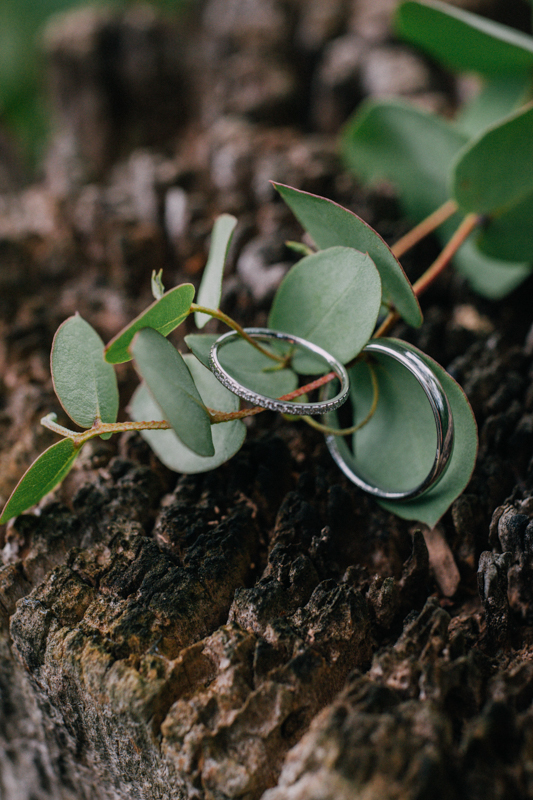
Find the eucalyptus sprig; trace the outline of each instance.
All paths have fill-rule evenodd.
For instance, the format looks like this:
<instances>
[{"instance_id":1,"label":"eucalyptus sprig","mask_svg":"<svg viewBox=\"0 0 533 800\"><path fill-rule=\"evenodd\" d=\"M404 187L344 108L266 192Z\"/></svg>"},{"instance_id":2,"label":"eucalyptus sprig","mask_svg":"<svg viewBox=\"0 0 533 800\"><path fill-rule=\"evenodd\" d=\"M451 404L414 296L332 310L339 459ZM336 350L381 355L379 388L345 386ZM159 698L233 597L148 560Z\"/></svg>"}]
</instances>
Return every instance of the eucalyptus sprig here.
<instances>
[{"instance_id":1,"label":"eucalyptus sprig","mask_svg":"<svg viewBox=\"0 0 533 800\"><path fill-rule=\"evenodd\" d=\"M407 0L398 6L395 21L397 34L456 72L477 73L481 84L480 92L463 107L453 121L423 111L398 100L369 101L361 105L347 125L342 138L342 149L346 165L368 184L388 180L395 186L405 213L416 223L436 214L436 231L444 247L464 220L473 225L475 233L454 255L454 264L477 292L491 299L500 299L518 286L532 272L533 250L533 65L533 37L438 0Z\"/></svg>"},{"instance_id":2,"label":"eucalyptus sprig","mask_svg":"<svg viewBox=\"0 0 533 800\"><path fill-rule=\"evenodd\" d=\"M210 349L220 334L196 333L184 337L190 352L183 355L165 338L192 314L199 329L211 317L237 332L236 340L219 352L222 365L240 385L264 396L293 401L328 385L336 376L323 360L309 351L283 341L260 343L219 308L224 267L236 219L223 214L214 225L209 256L195 304L195 288L186 283L165 291L161 274L152 276L153 303L106 344L78 313L61 324L52 343L51 366L54 389L65 412L81 430L75 431L58 424L54 414L42 418L42 424L63 438L44 452L25 473L4 508L0 521L4 522L37 503L66 476L86 441L126 431L139 431L167 468L192 474L213 469L231 458L240 449L247 431L242 419L265 411L262 407L242 408L238 397L222 385L211 370ZM304 255L289 271L274 296L268 327L316 345L347 367L351 386L352 423L340 430L334 414L323 423L312 417L300 418L329 436L333 433L351 440L365 471L373 448L375 456L371 470L376 482L390 486L407 481L417 482L435 453L435 426L416 380L390 364L366 357L363 351L370 338L382 335L381 314L385 307L416 328L423 323L418 297L423 285L412 287L393 251L365 221L332 201L279 184L273 184L313 240L318 251L303 250ZM420 498L388 504L398 515L434 524L468 482L474 464L477 444L475 422L465 396L449 375L424 356L449 398L458 439L444 477ZM142 382L129 402L130 421L117 422L118 392L114 365L132 360ZM435 265L426 273L431 281Z\"/></svg>"},{"instance_id":3,"label":"eucalyptus sprig","mask_svg":"<svg viewBox=\"0 0 533 800\"><path fill-rule=\"evenodd\" d=\"M223 214L214 225L209 256L195 304L195 287L186 283L164 291L161 273L152 275L153 303L105 345L95 330L77 314L60 325L52 345L51 372L59 401L80 432L61 426L51 413L41 423L63 438L40 456L21 479L4 508L0 522L5 522L37 503L67 475L86 441L126 431L139 431L166 466L179 472L193 473L214 469L237 453L247 433L242 419L265 411L263 407L242 408L239 398L222 384L212 370L210 351L219 333L194 333L184 337L190 352L183 355L165 338L192 314L199 330L211 317L237 333L217 354L231 384L264 397L293 401L328 387L337 375L329 370L332 362L346 365L349 384L349 417L341 430L337 411L322 421L306 416L298 418L341 443L337 449L356 461L366 487L384 487L387 494L409 494L409 498L377 500L400 517L434 525L468 484L477 453L477 426L464 392L444 369L411 345L386 338L398 319L417 328L423 320L418 298L452 261L478 291L491 298L501 298L530 274L533 247L533 106L530 102L533 72L533 38L436 1L408 0L398 7L397 31L452 68L481 73L485 82L479 95L453 123L394 100L363 104L346 128L342 145L347 164L366 181L389 180L395 185L406 214L417 224L391 248L363 219L329 200L280 184L273 184L317 247L287 243L300 258L283 279L275 295L268 320L270 329L290 336L259 341L219 308L224 267L236 219ZM439 424L422 381L404 365L416 361L429 384L437 386L446 424L453 423L453 447L444 472L415 498L409 487L422 485L439 457ZM432 230L442 239L443 251L412 287L398 259ZM129 402L130 420L118 422L118 391L114 365L132 360L142 382ZM318 358L303 342L322 348L330 361ZM385 356L401 350L403 362Z\"/></svg>"}]
</instances>

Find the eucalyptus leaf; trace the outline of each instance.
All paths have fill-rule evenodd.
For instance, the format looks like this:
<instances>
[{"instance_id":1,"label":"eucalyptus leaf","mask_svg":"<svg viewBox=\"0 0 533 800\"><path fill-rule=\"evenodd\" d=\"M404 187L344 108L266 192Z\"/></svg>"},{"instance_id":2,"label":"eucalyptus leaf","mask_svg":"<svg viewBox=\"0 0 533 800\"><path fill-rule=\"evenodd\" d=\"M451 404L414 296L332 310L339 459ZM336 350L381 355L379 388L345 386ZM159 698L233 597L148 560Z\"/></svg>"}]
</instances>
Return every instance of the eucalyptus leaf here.
<instances>
[{"instance_id":1,"label":"eucalyptus leaf","mask_svg":"<svg viewBox=\"0 0 533 800\"><path fill-rule=\"evenodd\" d=\"M367 481L386 490L405 491L421 483L431 469L436 449L436 433L434 417L428 401L420 385L411 373L389 357L379 355L372 358L379 387L379 397L376 410L370 422L353 435L353 456L345 440L339 439L338 446L344 458L355 465L357 473ZM405 501L377 501L384 507L402 518L417 520L433 527L470 480L477 454L477 429L471 408L462 390L446 371L427 356L409 344L409 349L418 354L434 372L447 395L452 411L455 429L454 447L447 470L438 482L421 497ZM373 397L370 368L367 363L361 362L350 369L351 398L354 411L354 425L363 420L369 411ZM331 422L337 425L337 415L331 415Z\"/></svg>"},{"instance_id":2,"label":"eucalyptus leaf","mask_svg":"<svg viewBox=\"0 0 533 800\"><path fill-rule=\"evenodd\" d=\"M304 256L311 255L316 251L311 247L302 242L290 240L285 241L285 246L290 250L300 256Z\"/></svg>"},{"instance_id":3,"label":"eucalyptus leaf","mask_svg":"<svg viewBox=\"0 0 533 800\"><path fill-rule=\"evenodd\" d=\"M291 268L280 285L275 295L268 322L270 328L296 335L320 346L343 363L348 362L358 354L371 336L375 326L381 302L381 283L379 274L370 257L351 248L341 247L332 247L304 258ZM313 368L308 374L320 372L321 368Z\"/></svg>"},{"instance_id":4,"label":"eucalyptus leaf","mask_svg":"<svg viewBox=\"0 0 533 800\"><path fill-rule=\"evenodd\" d=\"M373 183L385 179L390 180L397 189L400 201L407 215L415 221L423 219L449 198L448 183L450 171L457 154L464 148L467 138L445 121L395 101L383 101L378 103L367 103L350 121L344 135L343 152L348 165L365 180ZM492 258L482 253L468 240L455 255L454 264L458 271L465 275L475 290L489 299L500 299L517 286L531 271L527 263ZM457 214L438 229L437 234L444 246L460 222L461 215Z\"/></svg>"},{"instance_id":5,"label":"eucalyptus leaf","mask_svg":"<svg viewBox=\"0 0 533 800\"><path fill-rule=\"evenodd\" d=\"M515 205L511 210L492 216L481 229L477 242L480 249L488 256L503 259L524 259L533 260L533 192L521 202Z\"/></svg>"},{"instance_id":6,"label":"eucalyptus leaf","mask_svg":"<svg viewBox=\"0 0 533 800\"><path fill-rule=\"evenodd\" d=\"M161 269L156 273L155 269L152 271L151 282L151 288L152 294L157 302L164 295L165 291L164 285L162 280L162 276L163 270Z\"/></svg>"},{"instance_id":7,"label":"eucalyptus leaf","mask_svg":"<svg viewBox=\"0 0 533 800\"><path fill-rule=\"evenodd\" d=\"M161 335L166 336L183 322L188 315L195 291L192 284L183 284L165 293L161 298L153 303L110 341L105 350L105 360L110 363L123 363L131 359L131 355L128 349L136 333L143 328L152 328L158 331Z\"/></svg>"},{"instance_id":8,"label":"eucalyptus leaf","mask_svg":"<svg viewBox=\"0 0 533 800\"><path fill-rule=\"evenodd\" d=\"M373 184L386 180L391 182L398 191L401 204L408 216L417 222L424 218L449 199L448 180L449 170L455 158L467 142L466 137L443 119L396 100L364 102L348 123L342 137L342 153L347 166L366 182Z\"/></svg>"},{"instance_id":9,"label":"eucalyptus leaf","mask_svg":"<svg viewBox=\"0 0 533 800\"><path fill-rule=\"evenodd\" d=\"M438 0L425 0L424 3L409 0L400 5L396 15L395 28L398 35L408 40L439 61L454 70L479 73L489 75L501 75L529 72L533 69L533 38L514 29Z\"/></svg>"},{"instance_id":10,"label":"eucalyptus leaf","mask_svg":"<svg viewBox=\"0 0 533 800\"><path fill-rule=\"evenodd\" d=\"M486 129L513 112L529 99L532 83L532 77L530 73L523 74L491 77L485 81L479 93L471 100L463 105L454 122L462 133L469 137L479 136Z\"/></svg>"},{"instance_id":11,"label":"eucalyptus leaf","mask_svg":"<svg viewBox=\"0 0 533 800\"><path fill-rule=\"evenodd\" d=\"M72 467L81 448L75 446L71 439L62 439L42 453L30 467L23 476L12 493L2 512L0 519L0 524L6 523L10 519L17 516L36 504L64 479Z\"/></svg>"},{"instance_id":12,"label":"eucalyptus leaf","mask_svg":"<svg viewBox=\"0 0 533 800\"><path fill-rule=\"evenodd\" d=\"M473 289L483 296L491 300L500 300L520 285L532 272L531 263L510 261L493 258L480 250L472 239L468 239L461 247L454 257L454 265L459 272L466 277Z\"/></svg>"},{"instance_id":13,"label":"eucalyptus leaf","mask_svg":"<svg viewBox=\"0 0 533 800\"><path fill-rule=\"evenodd\" d=\"M104 343L91 325L77 314L65 320L56 332L53 342L51 356L51 369L54 388L63 408L75 423L84 428L90 428L97 419L105 423L112 423L116 421L119 402L117 382L114 368L104 360Z\"/></svg>"},{"instance_id":14,"label":"eucalyptus leaf","mask_svg":"<svg viewBox=\"0 0 533 800\"><path fill-rule=\"evenodd\" d=\"M353 435L352 445L357 467L357 473L368 483L389 491L406 491L420 484L430 471L434 460L437 439L434 416L426 395L417 379L402 365L388 356L373 354L372 363L379 389L379 398L375 412L370 421ZM359 424L369 412L373 399L373 390L370 374L371 368L366 361L362 361L350 369L350 398L354 412L353 424Z\"/></svg>"},{"instance_id":15,"label":"eucalyptus leaf","mask_svg":"<svg viewBox=\"0 0 533 800\"><path fill-rule=\"evenodd\" d=\"M290 368L278 369L275 362L251 346L248 342L240 338L222 347L219 351L219 360L224 369L235 379L247 388L270 397L278 398L293 391L298 386L298 380L294 371ZM209 356L212 344L219 338L219 334L191 334L185 337L185 342L199 361L209 369L210 365ZM291 349L285 344L277 343L269 348L278 355L283 356ZM261 346L267 346L263 341Z\"/></svg>"},{"instance_id":16,"label":"eucalyptus leaf","mask_svg":"<svg viewBox=\"0 0 533 800\"><path fill-rule=\"evenodd\" d=\"M210 369L210 350L215 341L219 338L221 334L213 334L207 333L205 334L189 334L184 337L184 340L187 345L196 358L208 369Z\"/></svg>"},{"instance_id":17,"label":"eucalyptus leaf","mask_svg":"<svg viewBox=\"0 0 533 800\"><path fill-rule=\"evenodd\" d=\"M400 264L380 235L358 216L333 201L277 183L272 183L319 248L324 249L338 245L350 247L368 254L374 263L380 275L384 299L393 303L398 312L408 324L418 328L422 322L422 312L411 285Z\"/></svg>"},{"instance_id":18,"label":"eucalyptus leaf","mask_svg":"<svg viewBox=\"0 0 533 800\"><path fill-rule=\"evenodd\" d=\"M214 455L214 448L209 417L195 383L181 355L165 337L152 328L145 328L137 332L130 347L131 353L135 359L136 367L173 430L185 445L200 456L209 457Z\"/></svg>"},{"instance_id":19,"label":"eucalyptus leaf","mask_svg":"<svg viewBox=\"0 0 533 800\"><path fill-rule=\"evenodd\" d=\"M504 209L508 211L533 193L533 104L497 123L467 145L458 156L454 167L452 191L455 199L463 211L481 214L493 213Z\"/></svg>"},{"instance_id":20,"label":"eucalyptus leaf","mask_svg":"<svg viewBox=\"0 0 533 800\"><path fill-rule=\"evenodd\" d=\"M148 443L165 466L176 471L190 474L208 471L214 469L231 458L241 447L246 435L246 427L242 421L236 420L211 426L214 449L214 455L206 458L198 455L184 445L172 430L141 430L141 435ZM239 406L239 399L229 391L191 354L185 354L183 358L193 378L205 405L226 412L237 411ZM145 384L141 384L133 395L128 411L135 421L163 419L163 414Z\"/></svg>"},{"instance_id":21,"label":"eucalyptus leaf","mask_svg":"<svg viewBox=\"0 0 533 800\"><path fill-rule=\"evenodd\" d=\"M218 309L220 302L224 267L233 232L237 222L236 218L228 214L222 214L215 222L212 232L210 250L208 258L203 274L197 297L197 304L209 308ZM195 324L200 329L204 327L211 317L201 312L195 312Z\"/></svg>"},{"instance_id":22,"label":"eucalyptus leaf","mask_svg":"<svg viewBox=\"0 0 533 800\"><path fill-rule=\"evenodd\" d=\"M425 494L412 500L395 502L379 501L381 505L404 519L414 519L434 527L456 498L464 491L470 480L476 462L478 441L477 434L477 427L471 407L462 389L452 377L437 363L419 351L419 353L428 366L434 371L448 398L452 411L455 429L454 447L448 468L442 478Z\"/></svg>"}]
</instances>

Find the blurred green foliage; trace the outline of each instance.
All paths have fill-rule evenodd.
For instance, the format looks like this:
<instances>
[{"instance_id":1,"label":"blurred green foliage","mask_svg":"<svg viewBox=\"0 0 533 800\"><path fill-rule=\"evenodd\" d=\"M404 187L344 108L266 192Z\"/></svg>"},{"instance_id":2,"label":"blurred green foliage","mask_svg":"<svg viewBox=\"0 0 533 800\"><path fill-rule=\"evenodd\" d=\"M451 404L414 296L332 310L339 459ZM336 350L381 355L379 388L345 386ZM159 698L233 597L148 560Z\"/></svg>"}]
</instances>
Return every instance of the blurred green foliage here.
<instances>
[{"instance_id":1,"label":"blurred green foliage","mask_svg":"<svg viewBox=\"0 0 533 800\"><path fill-rule=\"evenodd\" d=\"M28 167L35 167L43 151L49 126L47 110L42 52L39 39L45 23L53 14L88 4L86 0L0 0L0 123L12 139L21 157ZM154 4L168 12L179 11L185 4L186 0L153 0ZM118 7L131 5L133 0L109 0L97 4Z\"/></svg>"}]
</instances>

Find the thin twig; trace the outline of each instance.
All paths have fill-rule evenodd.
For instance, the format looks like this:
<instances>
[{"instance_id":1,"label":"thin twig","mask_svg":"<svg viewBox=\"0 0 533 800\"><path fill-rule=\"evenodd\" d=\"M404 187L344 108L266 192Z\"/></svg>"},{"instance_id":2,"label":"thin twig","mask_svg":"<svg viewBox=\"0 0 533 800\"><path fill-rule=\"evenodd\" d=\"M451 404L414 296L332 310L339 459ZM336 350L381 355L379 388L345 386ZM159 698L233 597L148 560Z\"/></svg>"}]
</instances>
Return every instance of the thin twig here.
<instances>
[{"instance_id":1,"label":"thin twig","mask_svg":"<svg viewBox=\"0 0 533 800\"><path fill-rule=\"evenodd\" d=\"M96 420L92 427L83 432L78 432L72 431L56 423L53 419L53 415L49 415L41 419L41 424L45 427L59 434L65 438L71 439L76 446L80 446L91 439L104 434L111 433L111 434L130 431L170 429L171 425L166 420L158 421L130 421L122 423L106 423Z\"/></svg>"},{"instance_id":2,"label":"thin twig","mask_svg":"<svg viewBox=\"0 0 533 800\"><path fill-rule=\"evenodd\" d=\"M418 297L427 289L448 265L451 260L460 247L477 226L481 223L482 217L476 214L469 214L464 219L438 257L423 275L417 280L413 286L414 294ZM385 336L393 326L400 318L400 315L396 312L391 312L386 318L374 335L374 338L379 338Z\"/></svg>"},{"instance_id":3,"label":"thin twig","mask_svg":"<svg viewBox=\"0 0 533 800\"><path fill-rule=\"evenodd\" d=\"M379 398L379 387L375 370L371 363L366 362L370 372L373 390L373 399L372 404L368 413L362 421L351 427L342 429L336 429L318 422L308 415L301 418L312 427L326 434L340 436L346 436L354 433L363 428L372 418L376 410Z\"/></svg>"},{"instance_id":4,"label":"thin twig","mask_svg":"<svg viewBox=\"0 0 533 800\"><path fill-rule=\"evenodd\" d=\"M262 347L254 338L247 334L245 330L236 322L222 311L208 308L192 303L190 307L190 311L204 313L223 322L239 334L244 339L248 342L257 350L268 357L278 362L286 363L286 358L275 354Z\"/></svg>"},{"instance_id":5,"label":"thin twig","mask_svg":"<svg viewBox=\"0 0 533 800\"><path fill-rule=\"evenodd\" d=\"M222 412L207 408L212 425L237 419L241 419L258 414L268 409L260 407L255 407L233 412ZM290 401L300 396L319 388L337 377L336 372L331 372L321 377L277 399L284 401Z\"/></svg>"},{"instance_id":6,"label":"thin twig","mask_svg":"<svg viewBox=\"0 0 533 800\"><path fill-rule=\"evenodd\" d=\"M140 421L131 421L120 423L103 423L97 419L91 428L82 432L71 431L55 422L55 414L49 414L41 419L41 425L63 436L72 440L75 446L80 446L91 439L104 434L148 430L168 430L173 428L167 420ZM234 412L222 412L206 407L211 423L216 424L256 415L267 409L260 407L255 407ZM333 372L331 372L279 398L279 400L289 401L321 387L338 376Z\"/></svg>"},{"instance_id":7,"label":"thin twig","mask_svg":"<svg viewBox=\"0 0 533 800\"><path fill-rule=\"evenodd\" d=\"M452 200L448 200L397 241L391 248L393 255L397 258L399 258L453 215L457 210L457 203Z\"/></svg>"}]
</instances>

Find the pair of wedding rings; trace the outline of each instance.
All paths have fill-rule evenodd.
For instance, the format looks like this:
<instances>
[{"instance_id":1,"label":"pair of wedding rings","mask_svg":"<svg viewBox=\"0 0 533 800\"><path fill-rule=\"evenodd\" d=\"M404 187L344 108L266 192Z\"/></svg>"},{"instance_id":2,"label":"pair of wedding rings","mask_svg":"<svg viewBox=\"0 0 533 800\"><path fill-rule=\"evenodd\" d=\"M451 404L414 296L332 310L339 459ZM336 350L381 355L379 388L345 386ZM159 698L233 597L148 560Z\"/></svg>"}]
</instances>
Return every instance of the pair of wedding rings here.
<instances>
[{"instance_id":1,"label":"pair of wedding rings","mask_svg":"<svg viewBox=\"0 0 533 800\"><path fill-rule=\"evenodd\" d=\"M376 497L387 500L408 500L418 497L435 485L445 472L453 449L454 429L452 412L444 390L432 370L416 352L398 340L388 339L376 339L368 343L362 352L368 356L388 357L402 365L416 380L424 392L432 410L436 429L436 451L432 466L424 479L413 488L401 491L392 491L371 484L358 474L356 460L339 436L326 434L326 443L331 454L338 466L351 481L366 492ZM233 378L220 362L219 351L240 336L232 331L221 336L212 346L210 354L211 370L220 382L234 394L255 405L286 414L305 415L327 414L336 410L347 400L350 386L348 374L344 366L326 350L302 338L285 333L261 328L247 328L246 333L257 342L285 342L325 361L340 383L340 388L332 398L322 399L316 402L296 402L284 399L274 399L251 390Z\"/></svg>"}]
</instances>

